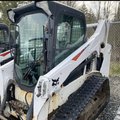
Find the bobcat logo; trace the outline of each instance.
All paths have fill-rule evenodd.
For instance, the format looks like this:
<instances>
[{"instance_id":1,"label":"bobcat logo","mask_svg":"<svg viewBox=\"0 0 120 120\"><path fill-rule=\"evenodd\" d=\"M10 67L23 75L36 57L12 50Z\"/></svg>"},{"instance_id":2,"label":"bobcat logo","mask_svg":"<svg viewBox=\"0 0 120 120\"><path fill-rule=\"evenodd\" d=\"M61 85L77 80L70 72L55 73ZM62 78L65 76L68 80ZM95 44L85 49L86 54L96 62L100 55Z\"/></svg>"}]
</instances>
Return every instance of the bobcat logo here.
<instances>
[{"instance_id":1,"label":"bobcat logo","mask_svg":"<svg viewBox=\"0 0 120 120\"><path fill-rule=\"evenodd\" d=\"M57 86L55 85L59 84L59 76L58 79L52 79L52 83L53 81L52 86Z\"/></svg>"}]
</instances>

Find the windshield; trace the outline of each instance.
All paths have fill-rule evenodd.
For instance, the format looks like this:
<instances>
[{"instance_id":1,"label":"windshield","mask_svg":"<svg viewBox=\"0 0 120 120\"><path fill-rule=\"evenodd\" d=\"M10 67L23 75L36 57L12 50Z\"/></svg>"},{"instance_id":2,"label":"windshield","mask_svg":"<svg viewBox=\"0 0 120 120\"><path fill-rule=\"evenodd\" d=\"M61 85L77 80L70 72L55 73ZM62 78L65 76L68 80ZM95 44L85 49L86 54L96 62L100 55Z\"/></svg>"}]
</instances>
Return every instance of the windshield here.
<instances>
[{"instance_id":1,"label":"windshield","mask_svg":"<svg viewBox=\"0 0 120 120\"><path fill-rule=\"evenodd\" d=\"M42 75L44 72L44 63L43 46L43 25L44 27L48 20L48 19L46 15L43 13L34 13L36 14L32 14L24 16L18 24L17 23L19 29L17 30L16 28L19 37L16 39L16 43L17 41L19 47L17 49L17 54L15 62L15 69L17 78L16 79L22 84L27 86L31 86L36 83L40 75Z\"/></svg>"}]
</instances>

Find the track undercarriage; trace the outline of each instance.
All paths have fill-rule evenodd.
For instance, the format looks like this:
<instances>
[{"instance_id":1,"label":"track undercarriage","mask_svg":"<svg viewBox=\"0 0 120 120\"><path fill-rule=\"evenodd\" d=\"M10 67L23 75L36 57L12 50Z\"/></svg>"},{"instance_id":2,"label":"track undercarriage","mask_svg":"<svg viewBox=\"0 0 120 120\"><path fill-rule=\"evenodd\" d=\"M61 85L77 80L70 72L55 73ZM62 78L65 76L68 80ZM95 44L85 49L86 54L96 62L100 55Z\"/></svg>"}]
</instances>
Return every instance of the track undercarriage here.
<instances>
[{"instance_id":1,"label":"track undercarriage","mask_svg":"<svg viewBox=\"0 0 120 120\"><path fill-rule=\"evenodd\" d=\"M75 92L71 95L69 96L68 101L56 110L53 115L50 115L49 120L94 120L99 114L103 109L107 103L108 103L110 94L109 85L109 80L105 77L98 76L94 75L91 75L86 81L81 88L80 88Z\"/></svg>"}]
</instances>

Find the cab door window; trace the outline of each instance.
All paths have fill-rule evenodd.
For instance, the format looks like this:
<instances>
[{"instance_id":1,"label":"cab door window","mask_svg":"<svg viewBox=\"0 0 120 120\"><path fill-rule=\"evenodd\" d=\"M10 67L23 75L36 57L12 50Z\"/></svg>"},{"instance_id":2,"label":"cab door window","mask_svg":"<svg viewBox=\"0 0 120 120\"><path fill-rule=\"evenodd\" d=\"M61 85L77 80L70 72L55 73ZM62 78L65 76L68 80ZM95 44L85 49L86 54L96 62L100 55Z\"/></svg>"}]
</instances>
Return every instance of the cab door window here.
<instances>
[{"instance_id":1,"label":"cab door window","mask_svg":"<svg viewBox=\"0 0 120 120\"><path fill-rule=\"evenodd\" d=\"M62 61L77 49L82 45L84 40L83 41L84 35L84 30L83 26L82 21L81 21L75 17L68 15L62 15L58 18L60 18L58 22L57 27L56 44L55 59L55 65L59 64Z\"/></svg>"}]
</instances>

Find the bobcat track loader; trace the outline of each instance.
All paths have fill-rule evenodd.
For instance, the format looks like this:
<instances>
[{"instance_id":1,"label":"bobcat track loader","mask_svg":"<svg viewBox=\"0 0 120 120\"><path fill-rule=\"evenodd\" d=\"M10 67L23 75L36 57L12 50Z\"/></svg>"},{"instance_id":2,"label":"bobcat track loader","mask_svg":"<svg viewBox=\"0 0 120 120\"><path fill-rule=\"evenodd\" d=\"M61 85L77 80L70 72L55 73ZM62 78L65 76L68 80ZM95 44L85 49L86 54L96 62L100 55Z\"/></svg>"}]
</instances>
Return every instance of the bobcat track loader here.
<instances>
[{"instance_id":1,"label":"bobcat track loader","mask_svg":"<svg viewBox=\"0 0 120 120\"><path fill-rule=\"evenodd\" d=\"M5 87L4 93L6 97L2 96L4 100L1 110L1 115L4 119L13 120L94 120L104 108L108 102L110 97L109 82L108 75L109 77L109 68L110 62L111 46L107 42L108 33L109 29L109 21L105 20L102 20L98 22L96 30L94 34L87 40L86 35L86 23L85 16L83 13L65 5L52 1L37 1L19 8L15 8L8 10L8 16L11 21L16 33L18 34L14 44L15 48L14 57L15 55L14 63L14 67L13 76L10 78L8 83Z\"/></svg>"},{"instance_id":2,"label":"bobcat track loader","mask_svg":"<svg viewBox=\"0 0 120 120\"><path fill-rule=\"evenodd\" d=\"M7 25L3 23L0 23L0 85L1 83L0 90L0 110L2 106L3 101L2 103L2 101L4 96L5 90L4 88L7 83L11 77L13 73L13 65L14 67L13 60L13 54L12 56L13 51L10 46L10 39L14 40L13 39L12 36Z\"/></svg>"},{"instance_id":3,"label":"bobcat track loader","mask_svg":"<svg viewBox=\"0 0 120 120\"><path fill-rule=\"evenodd\" d=\"M13 75L13 65L14 67L13 61L13 57L12 53L13 51L10 46L10 41L13 42L13 38L11 34L10 33L9 29L7 25L3 23L0 23L0 84L1 82L0 89L0 109L1 109L3 101L3 99L5 95L4 92L5 94L5 87L7 87L6 85L9 80L9 77L10 79L12 75L13 77L12 73Z\"/></svg>"}]
</instances>

